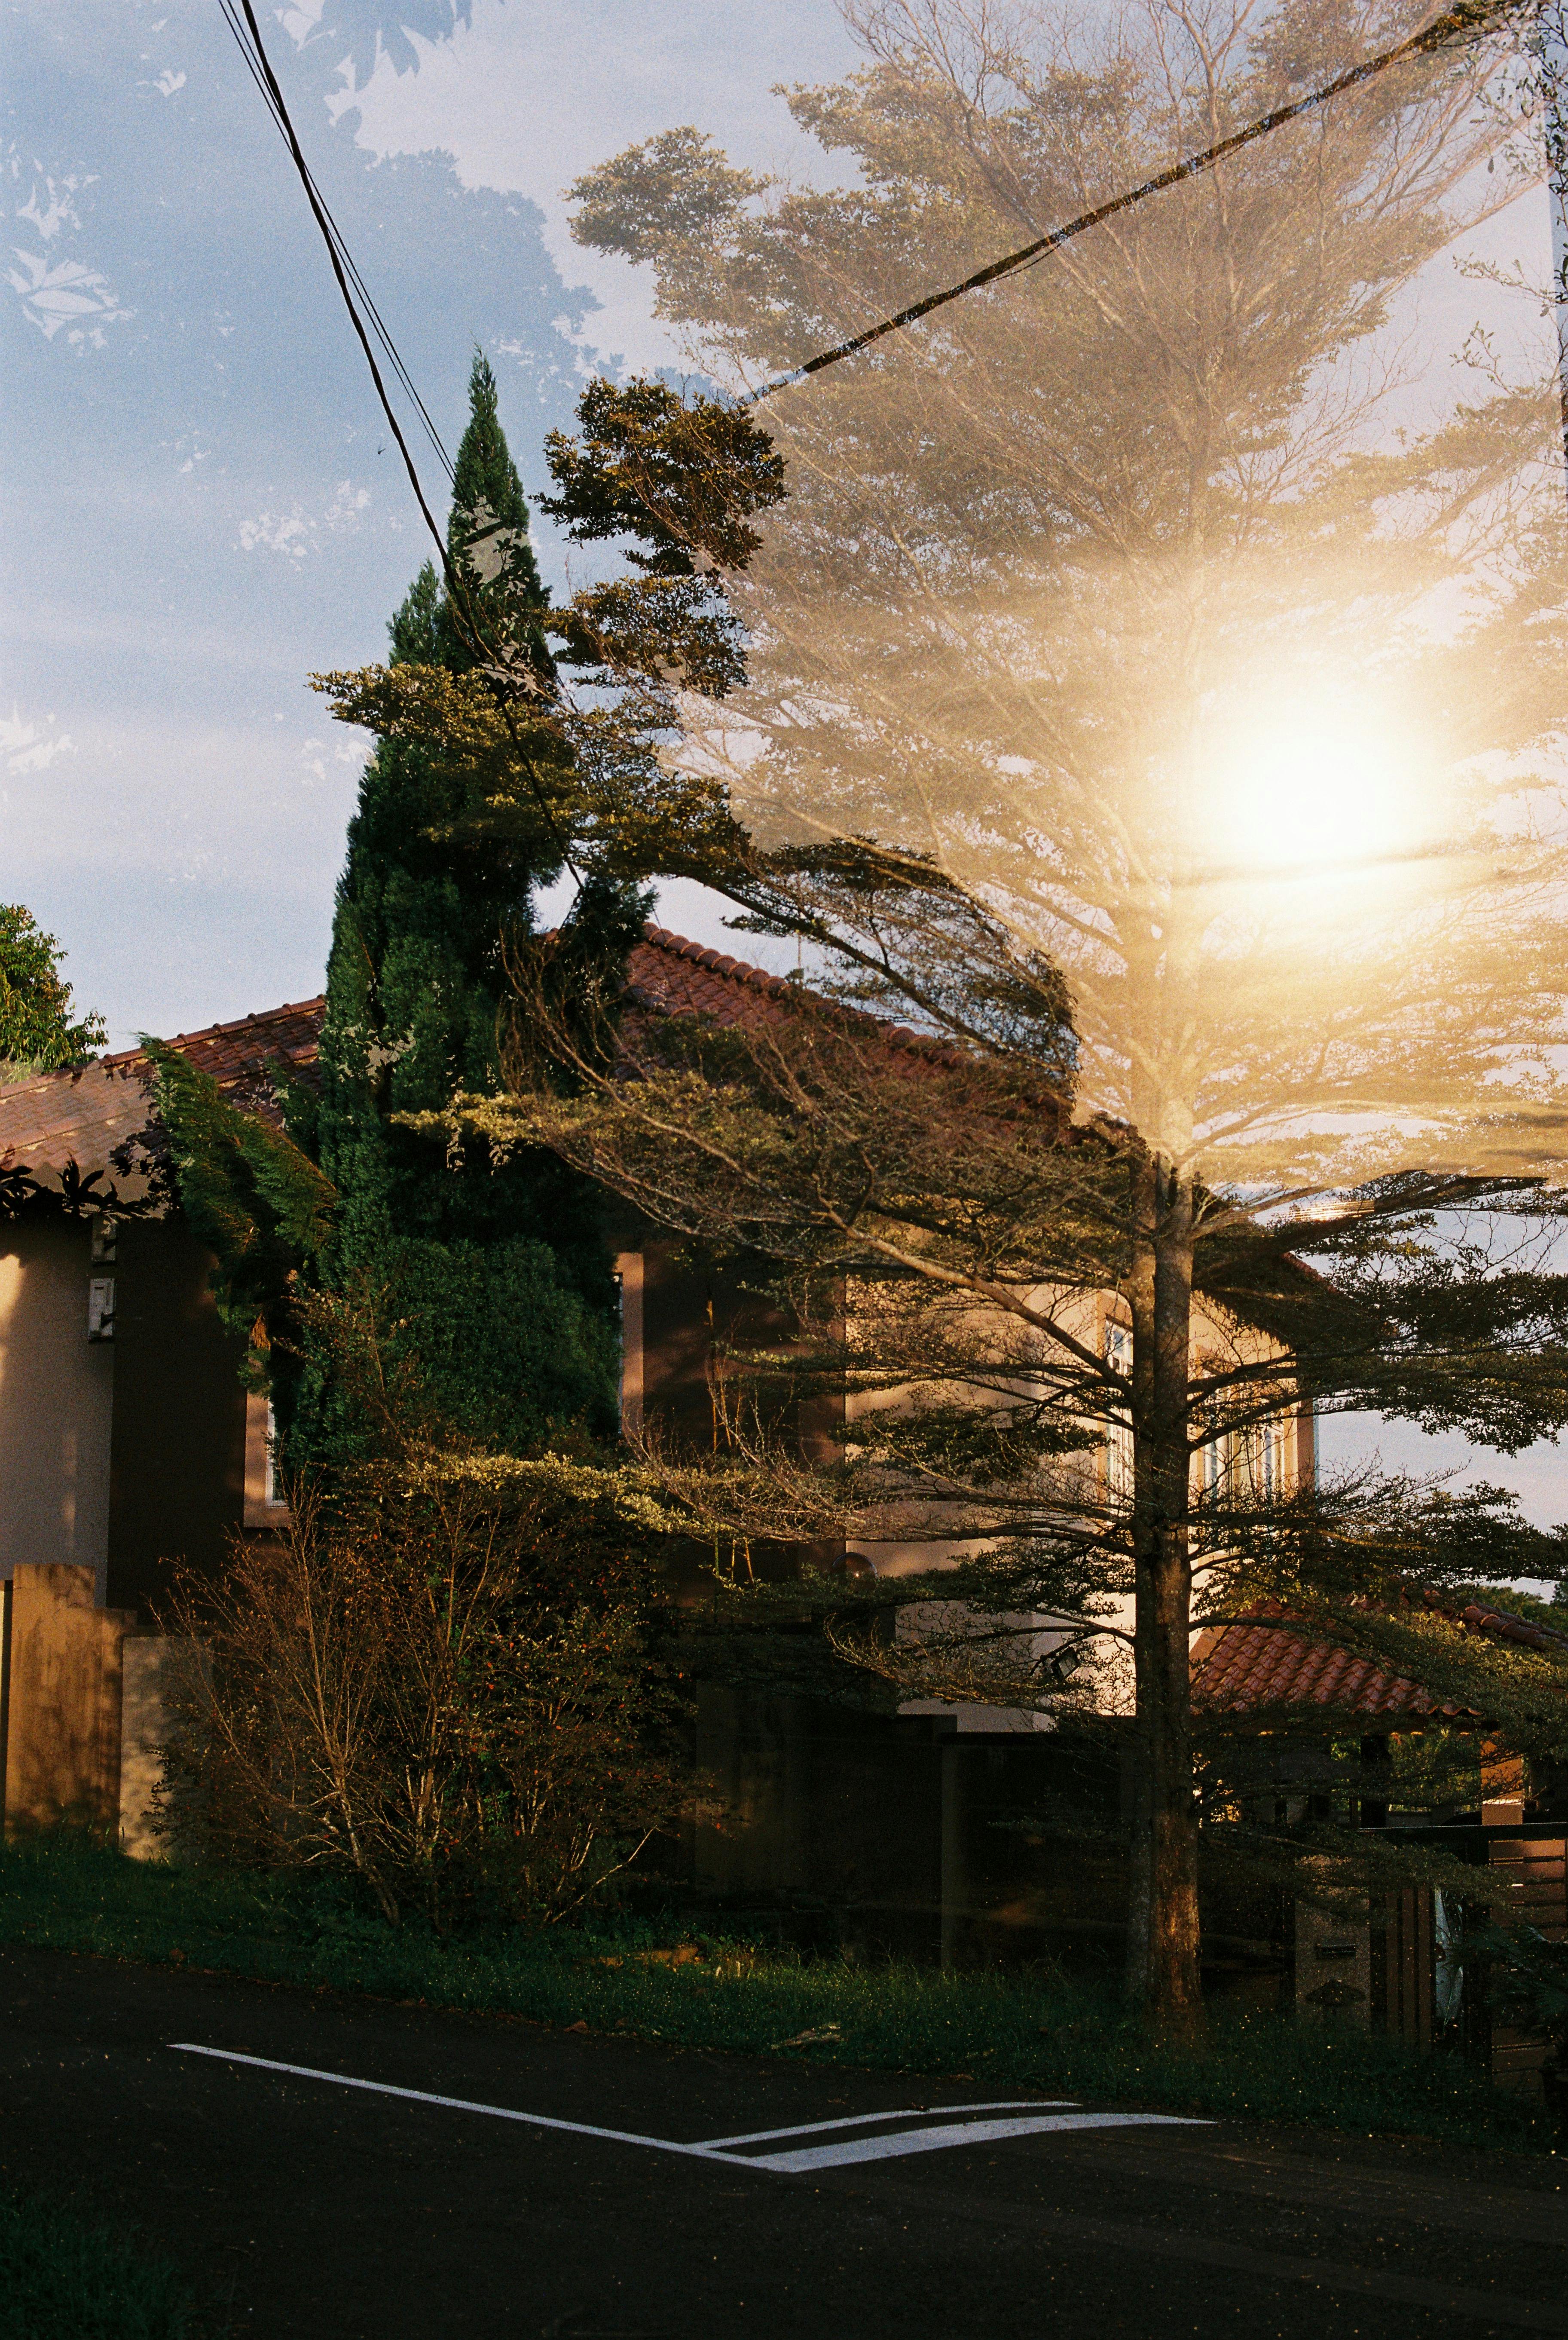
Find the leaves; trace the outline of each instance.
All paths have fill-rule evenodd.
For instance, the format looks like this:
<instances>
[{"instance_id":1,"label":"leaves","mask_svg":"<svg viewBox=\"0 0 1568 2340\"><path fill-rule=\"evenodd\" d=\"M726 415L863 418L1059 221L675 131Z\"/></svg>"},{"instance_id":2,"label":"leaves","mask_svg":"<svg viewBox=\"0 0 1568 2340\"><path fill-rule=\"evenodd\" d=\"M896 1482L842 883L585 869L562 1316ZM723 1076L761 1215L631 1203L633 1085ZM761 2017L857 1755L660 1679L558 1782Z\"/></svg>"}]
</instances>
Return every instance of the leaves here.
<instances>
[{"instance_id":1,"label":"leaves","mask_svg":"<svg viewBox=\"0 0 1568 2340\"><path fill-rule=\"evenodd\" d=\"M104 1046L107 1034L103 1016L95 1012L73 1021L72 987L58 972L64 953L54 937L40 930L30 910L16 904L0 906L0 1067L44 1073L78 1061Z\"/></svg>"}]
</instances>

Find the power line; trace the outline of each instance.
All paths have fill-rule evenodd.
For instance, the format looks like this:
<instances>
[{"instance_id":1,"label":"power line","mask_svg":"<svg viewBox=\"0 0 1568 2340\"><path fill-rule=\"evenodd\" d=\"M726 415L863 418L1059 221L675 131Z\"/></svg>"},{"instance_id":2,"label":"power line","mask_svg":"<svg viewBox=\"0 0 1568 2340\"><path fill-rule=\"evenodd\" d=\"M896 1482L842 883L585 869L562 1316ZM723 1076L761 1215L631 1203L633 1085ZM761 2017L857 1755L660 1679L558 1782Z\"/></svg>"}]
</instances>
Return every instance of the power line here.
<instances>
[{"instance_id":1,"label":"power line","mask_svg":"<svg viewBox=\"0 0 1568 2340\"><path fill-rule=\"evenodd\" d=\"M313 179L261 38L251 0L239 0L270 108L283 135L328 252L339 290L369 367L377 394L402 459L415 499L437 550L451 608L475 657L477 669L493 697L541 812L559 848L562 862L581 891L582 880L559 823L540 785L531 759L518 732L507 689L487 665L488 649L466 588L427 500L419 473L349 284L346 246L342 247ZM227 15L232 0L222 0Z\"/></svg>"},{"instance_id":2,"label":"power line","mask_svg":"<svg viewBox=\"0 0 1568 2340\"><path fill-rule=\"evenodd\" d=\"M334 246L374 327L378 338L406 393L413 404L449 481L455 481L454 465L437 428L330 208L307 165L307 183L319 204ZM264 66L264 54L259 63L240 21L235 0L220 0L220 5L242 58L285 144L291 146L289 123L275 101Z\"/></svg>"},{"instance_id":3,"label":"power line","mask_svg":"<svg viewBox=\"0 0 1568 2340\"><path fill-rule=\"evenodd\" d=\"M1274 111L1199 153L1184 159L1129 190L984 267L953 286L927 296L773 380L739 402L752 406L853 356L876 342L915 322L949 303L1048 257L1069 242L1119 213L1183 181L1204 172L1241 149L1402 61L1441 46L1460 34L1474 35L1518 6L1518 0L1461 0L1459 4L1418 34L1350 69L1307 96Z\"/></svg>"}]
</instances>

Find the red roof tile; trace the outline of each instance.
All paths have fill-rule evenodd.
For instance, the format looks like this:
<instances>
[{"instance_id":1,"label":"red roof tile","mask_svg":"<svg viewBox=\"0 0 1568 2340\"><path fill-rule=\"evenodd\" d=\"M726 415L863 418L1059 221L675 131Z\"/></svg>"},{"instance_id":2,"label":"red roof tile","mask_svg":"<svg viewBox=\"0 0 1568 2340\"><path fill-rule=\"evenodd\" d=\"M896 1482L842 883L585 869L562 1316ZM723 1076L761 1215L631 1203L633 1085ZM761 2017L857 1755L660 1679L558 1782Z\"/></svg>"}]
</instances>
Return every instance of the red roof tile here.
<instances>
[{"instance_id":1,"label":"red roof tile","mask_svg":"<svg viewBox=\"0 0 1568 2340\"><path fill-rule=\"evenodd\" d=\"M84 1175L109 1169L113 1155L144 1134L154 1121L150 1100L151 1066L141 1048L116 1053L89 1064L0 1086L0 1171L24 1171L46 1181L74 1164ZM169 1044L248 1109L272 1115L276 1113L270 1067L278 1059L303 1071L315 1064L324 1001L319 997L177 1036ZM129 1195L143 1181L121 1179L122 1191Z\"/></svg>"},{"instance_id":2,"label":"red roof tile","mask_svg":"<svg viewBox=\"0 0 1568 2340\"><path fill-rule=\"evenodd\" d=\"M1456 1719L1463 1710L1438 1702L1418 1681L1391 1673L1307 1631L1261 1616L1208 1631L1198 1637L1192 1652L1193 1704L1204 1712L1242 1714L1262 1708L1296 1706L1379 1716L1438 1714Z\"/></svg>"},{"instance_id":3,"label":"red roof tile","mask_svg":"<svg viewBox=\"0 0 1568 2340\"><path fill-rule=\"evenodd\" d=\"M802 1005L824 1008L833 1005L793 977L781 977L650 924L629 957L627 990L634 1003L659 1014L701 1016L727 1026L758 1031L784 1025ZM940 1040L910 1028L835 1007L833 1012L853 1018L900 1049L956 1066L964 1061L959 1051Z\"/></svg>"},{"instance_id":4,"label":"red roof tile","mask_svg":"<svg viewBox=\"0 0 1568 2340\"><path fill-rule=\"evenodd\" d=\"M1390 1673L1314 1632L1306 1621L1292 1621L1281 1611L1259 1610L1257 1615L1200 1633L1192 1650L1192 1688L1195 1706L1206 1712L1240 1714L1268 1707L1294 1706L1383 1717L1403 1715L1477 1719L1473 1710L1445 1703L1416 1680ZM1455 1612L1438 1593L1424 1593L1423 1606L1489 1637L1539 1650L1568 1652L1568 1635L1554 1633L1513 1613L1473 1603Z\"/></svg>"},{"instance_id":5,"label":"red roof tile","mask_svg":"<svg viewBox=\"0 0 1568 2340\"><path fill-rule=\"evenodd\" d=\"M152 1125L150 1066L143 1050L133 1048L75 1068L0 1086L0 1172L23 1169L46 1180L74 1165L84 1175L107 1168L115 1151L133 1142ZM784 1023L803 1005L829 1005L794 982L650 924L630 955L627 988L634 1006L656 1014L697 1016L731 1027L758 1030ZM237 1104L271 1117L276 1112L270 1066L279 1058L295 1070L307 1071L316 1064L325 999L319 996L176 1036L168 1045L212 1078ZM900 1051L926 1062L961 1066L964 1057L953 1047L913 1030L867 1017L864 1024Z\"/></svg>"}]
</instances>

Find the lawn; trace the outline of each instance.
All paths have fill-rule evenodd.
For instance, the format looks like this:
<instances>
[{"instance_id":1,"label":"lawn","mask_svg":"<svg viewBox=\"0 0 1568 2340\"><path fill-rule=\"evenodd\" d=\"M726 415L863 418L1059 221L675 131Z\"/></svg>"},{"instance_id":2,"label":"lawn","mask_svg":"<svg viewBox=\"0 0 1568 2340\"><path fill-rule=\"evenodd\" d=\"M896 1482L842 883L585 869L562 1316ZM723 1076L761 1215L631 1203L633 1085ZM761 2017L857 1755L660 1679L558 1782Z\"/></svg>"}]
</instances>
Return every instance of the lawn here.
<instances>
[{"instance_id":1,"label":"lawn","mask_svg":"<svg viewBox=\"0 0 1568 2340\"><path fill-rule=\"evenodd\" d=\"M64 1835L0 1850L0 1941L173 1966L708 2048L943 2076L1092 2098L1095 2102L1530 2149L1552 2146L1544 2118L1448 2053L1415 2054L1395 2042L1271 2015L1215 2015L1201 2048L1160 2042L1112 1996L1044 1970L946 1974L913 1966L800 1956L754 1942L689 1930L691 1919L626 1919L537 1934L498 1931L447 1941L412 1925L393 1932L330 1881L141 1863Z\"/></svg>"},{"instance_id":2,"label":"lawn","mask_svg":"<svg viewBox=\"0 0 1568 2340\"><path fill-rule=\"evenodd\" d=\"M170 2264L117 2233L38 2196L0 2196L0 2340L194 2340L196 2328L188 2289Z\"/></svg>"}]
</instances>

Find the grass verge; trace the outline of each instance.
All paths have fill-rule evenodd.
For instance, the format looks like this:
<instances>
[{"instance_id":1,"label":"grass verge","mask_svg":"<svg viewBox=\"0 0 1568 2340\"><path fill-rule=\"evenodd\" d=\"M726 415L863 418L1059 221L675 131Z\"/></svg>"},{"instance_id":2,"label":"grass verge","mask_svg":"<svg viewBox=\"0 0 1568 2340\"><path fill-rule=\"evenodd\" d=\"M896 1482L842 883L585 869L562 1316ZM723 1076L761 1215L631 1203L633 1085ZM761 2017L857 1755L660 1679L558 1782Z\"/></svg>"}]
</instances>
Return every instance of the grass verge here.
<instances>
[{"instance_id":1,"label":"grass verge","mask_svg":"<svg viewBox=\"0 0 1568 2340\"><path fill-rule=\"evenodd\" d=\"M533 1935L499 1933L449 1942L411 1927L392 1932L327 1881L141 1863L63 1834L0 1850L0 1941L211 1971L699 2047L944 2076L1090 2097L1103 2103L1527 2149L1553 2145L1544 2117L1451 2055L1410 2053L1397 2042L1273 2016L1215 2014L1201 2048L1162 2043L1115 1998L1049 1972L942 1974L910 1966L810 1958L644 1919Z\"/></svg>"},{"instance_id":2,"label":"grass verge","mask_svg":"<svg viewBox=\"0 0 1568 2340\"><path fill-rule=\"evenodd\" d=\"M192 2294L171 2265L114 2232L35 2196L0 2196L0 2340L195 2340Z\"/></svg>"}]
</instances>

